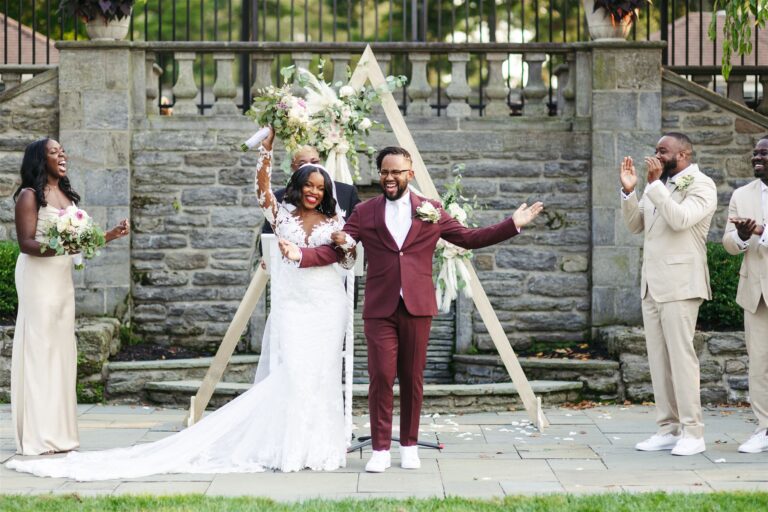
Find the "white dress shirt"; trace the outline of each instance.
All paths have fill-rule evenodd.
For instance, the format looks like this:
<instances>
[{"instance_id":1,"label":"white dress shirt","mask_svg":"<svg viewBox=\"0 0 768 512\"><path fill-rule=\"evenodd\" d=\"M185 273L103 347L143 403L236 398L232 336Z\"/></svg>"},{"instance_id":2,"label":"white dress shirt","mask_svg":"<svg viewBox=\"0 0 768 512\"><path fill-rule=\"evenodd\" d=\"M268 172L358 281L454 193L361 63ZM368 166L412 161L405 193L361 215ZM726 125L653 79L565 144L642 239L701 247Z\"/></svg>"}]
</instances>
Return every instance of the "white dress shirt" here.
<instances>
[{"instance_id":1,"label":"white dress shirt","mask_svg":"<svg viewBox=\"0 0 768 512\"><path fill-rule=\"evenodd\" d=\"M403 196L395 201L386 199L385 212L385 223L390 233L397 244L398 248L402 247L412 224L412 215L410 193L407 189Z\"/></svg>"},{"instance_id":2,"label":"white dress shirt","mask_svg":"<svg viewBox=\"0 0 768 512\"><path fill-rule=\"evenodd\" d=\"M761 181L761 199L763 214L763 232L759 240L759 244L765 247L768 247L768 185ZM745 241L740 238L737 231L733 231L733 236L741 252L746 251L749 246L749 241Z\"/></svg>"}]
</instances>

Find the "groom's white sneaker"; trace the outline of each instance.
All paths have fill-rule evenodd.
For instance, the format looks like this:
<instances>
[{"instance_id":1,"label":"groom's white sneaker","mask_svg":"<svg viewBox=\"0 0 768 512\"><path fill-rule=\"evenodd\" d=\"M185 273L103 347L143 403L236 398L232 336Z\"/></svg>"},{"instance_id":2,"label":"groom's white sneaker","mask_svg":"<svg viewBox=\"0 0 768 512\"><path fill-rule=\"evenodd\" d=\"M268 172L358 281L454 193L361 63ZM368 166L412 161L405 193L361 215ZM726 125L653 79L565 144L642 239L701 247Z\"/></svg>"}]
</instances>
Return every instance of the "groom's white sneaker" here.
<instances>
[{"instance_id":1,"label":"groom's white sneaker","mask_svg":"<svg viewBox=\"0 0 768 512\"><path fill-rule=\"evenodd\" d=\"M650 438L635 445L635 449L641 451L655 451L672 450L677 444L681 437L680 435L666 434L654 434Z\"/></svg>"},{"instance_id":2,"label":"groom's white sneaker","mask_svg":"<svg viewBox=\"0 0 768 512\"><path fill-rule=\"evenodd\" d=\"M753 434L748 440L739 446L738 451L744 453L758 453L768 451L768 431L765 429L761 429Z\"/></svg>"},{"instance_id":3,"label":"groom's white sneaker","mask_svg":"<svg viewBox=\"0 0 768 512\"><path fill-rule=\"evenodd\" d=\"M421 463L418 454L418 446L414 445L415 446L400 446L401 467L404 469L420 469Z\"/></svg>"},{"instance_id":4,"label":"groom's white sneaker","mask_svg":"<svg viewBox=\"0 0 768 512\"><path fill-rule=\"evenodd\" d=\"M371 457L367 463L365 468L366 472L379 473L383 472L391 466L391 456L389 450L374 450Z\"/></svg>"}]
</instances>

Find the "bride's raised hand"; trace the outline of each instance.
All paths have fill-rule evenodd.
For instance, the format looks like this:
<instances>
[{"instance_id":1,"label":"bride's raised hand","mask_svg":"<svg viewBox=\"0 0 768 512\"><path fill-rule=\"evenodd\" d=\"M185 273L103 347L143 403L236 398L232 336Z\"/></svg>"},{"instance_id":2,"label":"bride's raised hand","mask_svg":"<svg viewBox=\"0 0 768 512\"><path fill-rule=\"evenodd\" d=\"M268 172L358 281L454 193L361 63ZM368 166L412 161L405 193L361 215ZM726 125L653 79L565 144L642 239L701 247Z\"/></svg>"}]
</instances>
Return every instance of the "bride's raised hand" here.
<instances>
[{"instance_id":1,"label":"bride's raised hand","mask_svg":"<svg viewBox=\"0 0 768 512\"><path fill-rule=\"evenodd\" d=\"M301 252L299 248L294 244L284 239L279 239L278 244L279 248L283 256L287 259L291 261L300 261L301 257Z\"/></svg>"}]
</instances>

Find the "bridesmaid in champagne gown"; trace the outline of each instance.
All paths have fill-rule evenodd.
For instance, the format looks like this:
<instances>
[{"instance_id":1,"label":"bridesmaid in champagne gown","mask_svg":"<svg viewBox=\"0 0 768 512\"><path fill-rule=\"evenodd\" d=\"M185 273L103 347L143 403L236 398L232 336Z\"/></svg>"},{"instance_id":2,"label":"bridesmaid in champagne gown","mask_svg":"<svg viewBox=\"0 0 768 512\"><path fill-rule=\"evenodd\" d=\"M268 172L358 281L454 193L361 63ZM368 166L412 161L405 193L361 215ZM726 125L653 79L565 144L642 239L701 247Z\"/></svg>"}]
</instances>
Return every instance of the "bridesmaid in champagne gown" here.
<instances>
[{"instance_id":1,"label":"bridesmaid in champagne gown","mask_svg":"<svg viewBox=\"0 0 768 512\"><path fill-rule=\"evenodd\" d=\"M15 280L18 297L18 311L13 345L11 379L11 410L17 452L26 455L46 454L73 450L79 446L76 413L77 346L75 336L75 306L71 255L57 256L52 249L40 250L46 239L45 232L48 222L57 218L59 210L79 202L80 197L71 187L67 174L67 157L59 143L51 139L40 139L26 147L21 169L21 185L14 195L16 201L15 220L20 251L15 270ZM129 230L128 220L123 220L118 226L106 233L107 242L125 236Z\"/></svg>"}]
</instances>

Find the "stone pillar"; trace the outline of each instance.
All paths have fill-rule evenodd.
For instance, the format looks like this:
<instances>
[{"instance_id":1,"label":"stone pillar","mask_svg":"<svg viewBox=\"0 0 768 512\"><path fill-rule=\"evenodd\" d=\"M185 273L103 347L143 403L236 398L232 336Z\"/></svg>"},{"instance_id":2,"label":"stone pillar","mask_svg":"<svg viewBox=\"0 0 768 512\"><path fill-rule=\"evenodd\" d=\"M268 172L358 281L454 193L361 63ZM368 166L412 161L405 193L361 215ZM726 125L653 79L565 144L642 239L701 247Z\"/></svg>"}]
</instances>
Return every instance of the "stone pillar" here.
<instances>
[{"instance_id":1,"label":"stone pillar","mask_svg":"<svg viewBox=\"0 0 768 512\"><path fill-rule=\"evenodd\" d=\"M556 66L553 72L557 79L557 87L555 96L556 106L556 111L558 116L562 116L564 109L564 90L569 78L569 69L567 64L562 64L557 66Z\"/></svg>"},{"instance_id":2,"label":"stone pillar","mask_svg":"<svg viewBox=\"0 0 768 512\"><path fill-rule=\"evenodd\" d=\"M159 95L159 85L158 78L162 71L158 66L156 72L156 55L152 52L147 52L145 58L145 69L146 85L145 89L146 99L146 115L159 115L159 109L157 99Z\"/></svg>"},{"instance_id":3,"label":"stone pillar","mask_svg":"<svg viewBox=\"0 0 768 512\"><path fill-rule=\"evenodd\" d=\"M304 69L308 71L312 57L312 53L306 52L295 52L291 54L297 73L299 69ZM305 96L306 92L304 88L299 86L296 83L293 87L293 94L299 96Z\"/></svg>"},{"instance_id":4,"label":"stone pillar","mask_svg":"<svg viewBox=\"0 0 768 512\"><path fill-rule=\"evenodd\" d=\"M542 70L543 64L546 59L546 54L540 53L525 53L523 56L524 61L528 64L528 79L523 91L525 102L523 108L523 115L543 117L548 115L548 108L544 101L548 91L543 81L542 74Z\"/></svg>"},{"instance_id":5,"label":"stone pillar","mask_svg":"<svg viewBox=\"0 0 768 512\"><path fill-rule=\"evenodd\" d=\"M623 221L620 202L619 163L623 156L632 156L642 179L636 192L643 193L643 157L651 154L662 132L661 63L663 44L656 42L594 42L587 44L592 50L592 213L592 327L615 324L642 324L640 301L640 273L643 236L630 234Z\"/></svg>"},{"instance_id":6,"label":"stone pillar","mask_svg":"<svg viewBox=\"0 0 768 512\"><path fill-rule=\"evenodd\" d=\"M694 74L691 78L693 82L703 87L708 88L712 80L712 75L706 74Z\"/></svg>"},{"instance_id":7,"label":"stone pillar","mask_svg":"<svg viewBox=\"0 0 768 512\"><path fill-rule=\"evenodd\" d=\"M409 59L411 63L411 75L410 82L407 88L408 95L411 101L408 105L407 112L409 116L432 116L432 108L429 103L429 99L432 92L432 87L428 84L427 65L431 57L430 53L415 52L409 54Z\"/></svg>"},{"instance_id":8,"label":"stone pillar","mask_svg":"<svg viewBox=\"0 0 768 512\"><path fill-rule=\"evenodd\" d=\"M507 97L509 93L509 89L505 83L502 71L503 65L508 60L508 55L505 51L504 53L490 53L486 54L486 58L488 65L488 84L484 91L486 100L484 115L488 117L506 117L510 115L510 109L507 103Z\"/></svg>"},{"instance_id":9,"label":"stone pillar","mask_svg":"<svg viewBox=\"0 0 768 512\"><path fill-rule=\"evenodd\" d=\"M198 108L195 101L198 91L194 76L193 64L196 56L195 52L177 52L173 54L177 63L178 75L177 80L172 89L175 99L173 110L174 116L193 115L198 115Z\"/></svg>"},{"instance_id":10,"label":"stone pillar","mask_svg":"<svg viewBox=\"0 0 768 512\"><path fill-rule=\"evenodd\" d=\"M733 101L745 105L745 102L743 92L746 79L746 75L739 75L731 74L727 82L727 97Z\"/></svg>"},{"instance_id":11,"label":"stone pillar","mask_svg":"<svg viewBox=\"0 0 768 512\"><path fill-rule=\"evenodd\" d=\"M451 76L451 82L446 89L446 94L450 100L446 110L447 116L453 118L468 118L471 114L471 108L467 102L468 97L471 91L467 81L466 68L470 58L469 53L465 52L449 54L448 59L452 63Z\"/></svg>"},{"instance_id":12,"label":"stone pillar","mask_svg":"<svg viewBox=\"0 0 768 512\"><path fill-rule=\"evenodd\" d=\"M755 110L759 113L763 114L768 116L768 75L760 75L760 82L762 86L763 94L762 100Z\"/></svg>"},{"instance_id":13,"label":"stone pillar","mask_svg":"<svg viewBox=\"0 0 768 512\"><path fill-rule=\"evenodd\" d=\"M350 53L345 52L343 53L332 53L330 57L333 67L332 83L335 87L337 83L346 84L347 80L347 68L351 58Z\"/></svg>"},{"instance_id":14,"label":"stone pillar","mask_svg":"<svg viewBox=\"0 0 768 512\"><path fill-rule=\"evenodd\" d=\"M272 83L271 69L274 58L273 53L257 53L252 55L252 59L254 72L254 81L251 87L251 95L254 96L258 95L258 91L263 88L269 87Z\"/></svg>"},{"instance_id":15,"label":"stone pillar","mask_svg":"<svg viewBox=\"0 0 768 512\"><path fill-rule=\"evenodd\" d=\"M569 53L566 58L568 71L565 85L562 90L562 99L563 103L562 108L558 107L559 114L566 118L574 117L575 111L576 83L577 77L576 55L573 53Z\"/></svg>"},{"instance_id":16,"label":"stone pillar","mask_svg":"<svg viewBox=\"0 0 768 512\"><path fill-rule=\"evenodd\" d=\"M5 87L2 91L6 92L14 88L19 86L21 83L22 73L18 72L4 71L1 75L3 83Z\"/></svg>"},{"instance_id":17,"label":"stone pillar","mask_svg":"<svg viewBox=\"0 0 768 512\"><path fill-rule=\"evenodd\" d=\"M121 219L130 217L131 182L131 143L132 129L146 114L146 58L143 51L134 49L133 43L122 41L108 42L72 41L56 43L60 51L59 76L59 139L69 154L69 170L73 187L82 197L81 204L102 228L111 230ZM130 257L130 236L109 243L99 256L87 262L85 270L74 274L76 286L76 306L78 315L105 315L122 317L127 311L131 286Z\"/></svg>"},{"instance_id":18,"label":"stone pillar","mask_svg":"<svg viewBox=\"0 0 768 512\"><path fill-rule=\"evenodd\" d=\"M213 58L216 64L216 80L212 90L215 97L215 102L212 108L212 114L217 115L230 116L239 114L239 110L234 101L237 94L236 88L232 78L233 64L235 57L233 53L214 53Z\"/></svg>"}]
</instances>

